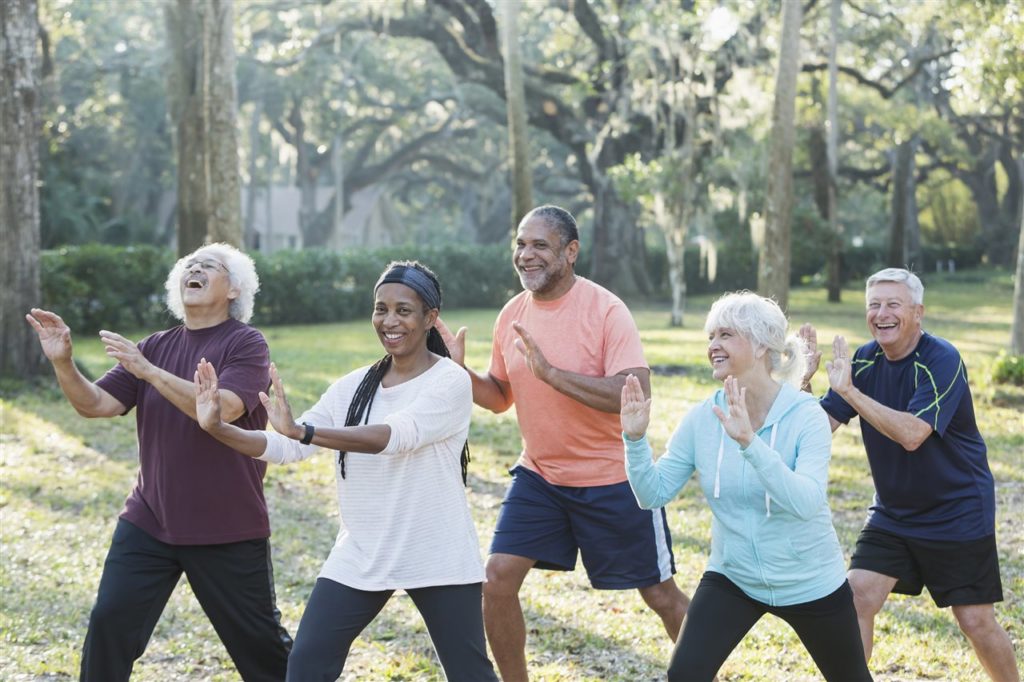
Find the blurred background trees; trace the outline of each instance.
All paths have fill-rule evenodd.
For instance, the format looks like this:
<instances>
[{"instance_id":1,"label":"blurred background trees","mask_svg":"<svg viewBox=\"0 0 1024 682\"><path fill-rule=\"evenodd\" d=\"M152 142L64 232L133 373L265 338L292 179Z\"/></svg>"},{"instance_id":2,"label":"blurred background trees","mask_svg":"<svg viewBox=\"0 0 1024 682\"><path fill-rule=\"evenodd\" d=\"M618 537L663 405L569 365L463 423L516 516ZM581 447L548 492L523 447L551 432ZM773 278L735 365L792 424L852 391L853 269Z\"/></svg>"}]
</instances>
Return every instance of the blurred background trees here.
<instances>
[{"instance_id":1,"label":"blurred background trees","mask_svg":"<svg viewBox=\"0 0 1024 682\"><path fill-rule=\"evenodd\" d=\"M267 255L285 249L351 250L406 245L507 245L517 210L514 189L530 181L534 203L561 203L575 212L584 233L580 271L631 299L672 300L672 323L682 324L687 292L758 288L758 263L768 258L781 278L770 290L783 301L789 284L814 284L838 298L838 286L883 265L906 265L922 273L979 265L1015 268L1024 198L1024 20L1019 0L995 4L970 0L894 4L875 0L804 0L798 31L783 32L783 1L553 0L501 4L478 0L384 0L368 3L291 0L163 0L159 3L113 3L102 0L40 0L40 61L53 66L40 80L38 134L40 233L43 250L90 243L184 247L211 237L239 241ZM794 84L790 137L772 134L772 106L783 53ZM208 191L204 210L223 219L196 227L185 197ZM776 213L776 189L788 186L792 209ZM527 124L517 136L510 154L509 120ZM208 22L186 30L184 16L209 16ZM193 151L199 139L212 156ZM775 160L789 154L792 170Z\"/></svg>"}]
</instances>

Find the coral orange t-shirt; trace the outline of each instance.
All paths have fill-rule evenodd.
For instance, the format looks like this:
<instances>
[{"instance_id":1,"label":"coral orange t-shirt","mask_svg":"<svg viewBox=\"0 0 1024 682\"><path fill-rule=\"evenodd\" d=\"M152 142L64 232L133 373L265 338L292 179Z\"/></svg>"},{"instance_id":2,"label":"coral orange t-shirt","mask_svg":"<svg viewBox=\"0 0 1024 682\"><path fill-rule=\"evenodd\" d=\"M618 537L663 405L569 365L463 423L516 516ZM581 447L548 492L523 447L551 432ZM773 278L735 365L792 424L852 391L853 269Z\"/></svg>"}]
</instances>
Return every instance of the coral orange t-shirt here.
<instances>
[{"instance_id":1,"label":"coral orange t-shirt","mask_svg":"<svg viewBox=\"0 0 1024 682\"><path fill-rule=\"evenodd\" d=\"M511 385L524 446L519 463L537 473L551 484L578 487L614 484L626 481L619 415L591 408L559 392L533 375L514 343L518 336L511 324L518 321L533 338L549 363L560 369L588 376L609 377L633 368L647 368L637 327L626 305L610 291L578 276L573 286L565 295L554 301L536 301L530 291L524 291L509 301L499 314L494 327L490 375Z\"/></svg>"}]
</instances>

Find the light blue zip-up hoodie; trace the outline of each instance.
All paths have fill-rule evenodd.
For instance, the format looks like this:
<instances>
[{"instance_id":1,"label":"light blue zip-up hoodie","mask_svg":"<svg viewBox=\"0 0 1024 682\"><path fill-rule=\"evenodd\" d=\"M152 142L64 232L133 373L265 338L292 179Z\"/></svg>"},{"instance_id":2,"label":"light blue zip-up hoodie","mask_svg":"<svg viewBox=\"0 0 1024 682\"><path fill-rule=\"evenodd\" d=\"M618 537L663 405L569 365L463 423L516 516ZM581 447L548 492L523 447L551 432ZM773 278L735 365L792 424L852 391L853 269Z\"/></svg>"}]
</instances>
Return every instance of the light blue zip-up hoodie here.
<instances>
[{"instance_id":1,"label":"light blue zip-up hoodie","mask_svg":"<svg viewBox=\"0 0 1024 682\"><path fill-rule=\"evenodd\" d=\"M713 404L728 412L724 393L721 389L686 415L671 438L667 452L654 463L646 436L636 442L624 437L627 476L641 508L659 508L674 499L695 470L713 514L711 555L706 569L725 575L753 599L774 606L801 604L827 596L839 588L846 579L845 561L833 525L827 499L827 484L832 436L828 417L814 397L787 384L782 387L756 437L745 451L727 435L712 409Z\"/></svg>"}]
</instances>

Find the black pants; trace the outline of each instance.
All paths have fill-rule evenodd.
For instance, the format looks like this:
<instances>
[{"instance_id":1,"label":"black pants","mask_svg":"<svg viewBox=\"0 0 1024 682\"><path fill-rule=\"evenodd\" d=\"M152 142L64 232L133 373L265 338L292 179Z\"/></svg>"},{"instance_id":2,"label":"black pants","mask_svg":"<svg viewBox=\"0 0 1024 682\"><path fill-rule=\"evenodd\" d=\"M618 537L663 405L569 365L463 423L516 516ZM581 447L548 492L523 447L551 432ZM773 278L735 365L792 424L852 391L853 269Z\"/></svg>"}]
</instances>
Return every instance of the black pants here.
<instances>
[{"instance_id":1,"label":"black pants","mask_svg":"<svg viewBox=\"0 0 1024 682\"><path fill-rule=\"evenodd\" d=\"M783 607L773 607L752 599L724 575L709 571L704 574L695 592L670 662L668 678L671 682L710 682L726 659L746 634L766 612L784 619L796 632L825 678L830 682L870 682L872 678L866 664L851 588L847 582L830 595L814 601Z\"/></svg>"},{"instance_id":2,"label":"black pants","mask_svg":"<svg viewBox=\"0 0 1024 682\"><path fill-rule=\"evenodd\" d=\"M357 590L328 579L318 578L301 619L288 666L288 682L315 682L336 680L340 676L353 641L381 610L394 592ZM480 583L419 588L407 591L423 618L446 676L450 682L497 682L497 677L487 656L482 617L482 587Z\"/></svg>"},{"instance_id":3,"label":"black pants","mask_svg":"<svg viewBox=\"0 0 1024 682\"><path fill-rule=\"evenodd\" d=\"M264 539L214 545L170 545L159 541L130 523L119 519L106 559L96 601L91 613L82 656L81 680L89 682L115 682L129 679L134 662L142 655L155 626L182 573L186 575L197 598L245 682L279 681L284 679L291 639L280 623L275 597L269 542Z\"/></svg>"}]
</instances>

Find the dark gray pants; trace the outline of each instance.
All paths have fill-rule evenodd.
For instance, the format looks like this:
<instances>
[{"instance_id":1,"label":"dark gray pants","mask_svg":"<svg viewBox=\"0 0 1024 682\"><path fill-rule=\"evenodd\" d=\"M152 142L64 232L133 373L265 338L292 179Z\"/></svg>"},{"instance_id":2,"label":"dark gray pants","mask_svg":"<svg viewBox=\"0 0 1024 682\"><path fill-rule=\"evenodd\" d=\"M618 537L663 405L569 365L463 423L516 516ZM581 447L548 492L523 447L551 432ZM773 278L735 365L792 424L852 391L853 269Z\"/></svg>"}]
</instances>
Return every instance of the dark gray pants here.
<instances>
[{"instance_id":1,"label":"dark gray pants","mask_svg":"<svg viewBox=\"0 0 1024 682\"><path fill-rule=\"evenodd\" d=\"M289 662L287 679L291 682L315 682L336 680L340 676L353 641L378 614L393 594L393 590L381 591L367 591L357 590L328 579L318 578L301 619ZM447 679L451 682L485 682L498 680L487 656L481 609L482 587L480 583L419 588L406 590L423 618Z\"/></svg>"},{"instance_id":2,"label":"dark gray pants","mask_svg":"<svg viewBox=\"0 0 1024 682\"><path fill-rule=\"evenodd\" d=\"M82 657L80 680L84 682L116 682L128 680L134 663L143 653L159 618L182 573L186 574L193 591L244 680L248 682L278 682L284 679L291 639L280 623L275 594L269 542L264 539L214 545L170 545L159 541L130 523L119 519L106 560L95 604L91 612Z\"/></svg>"}]
</instances>

